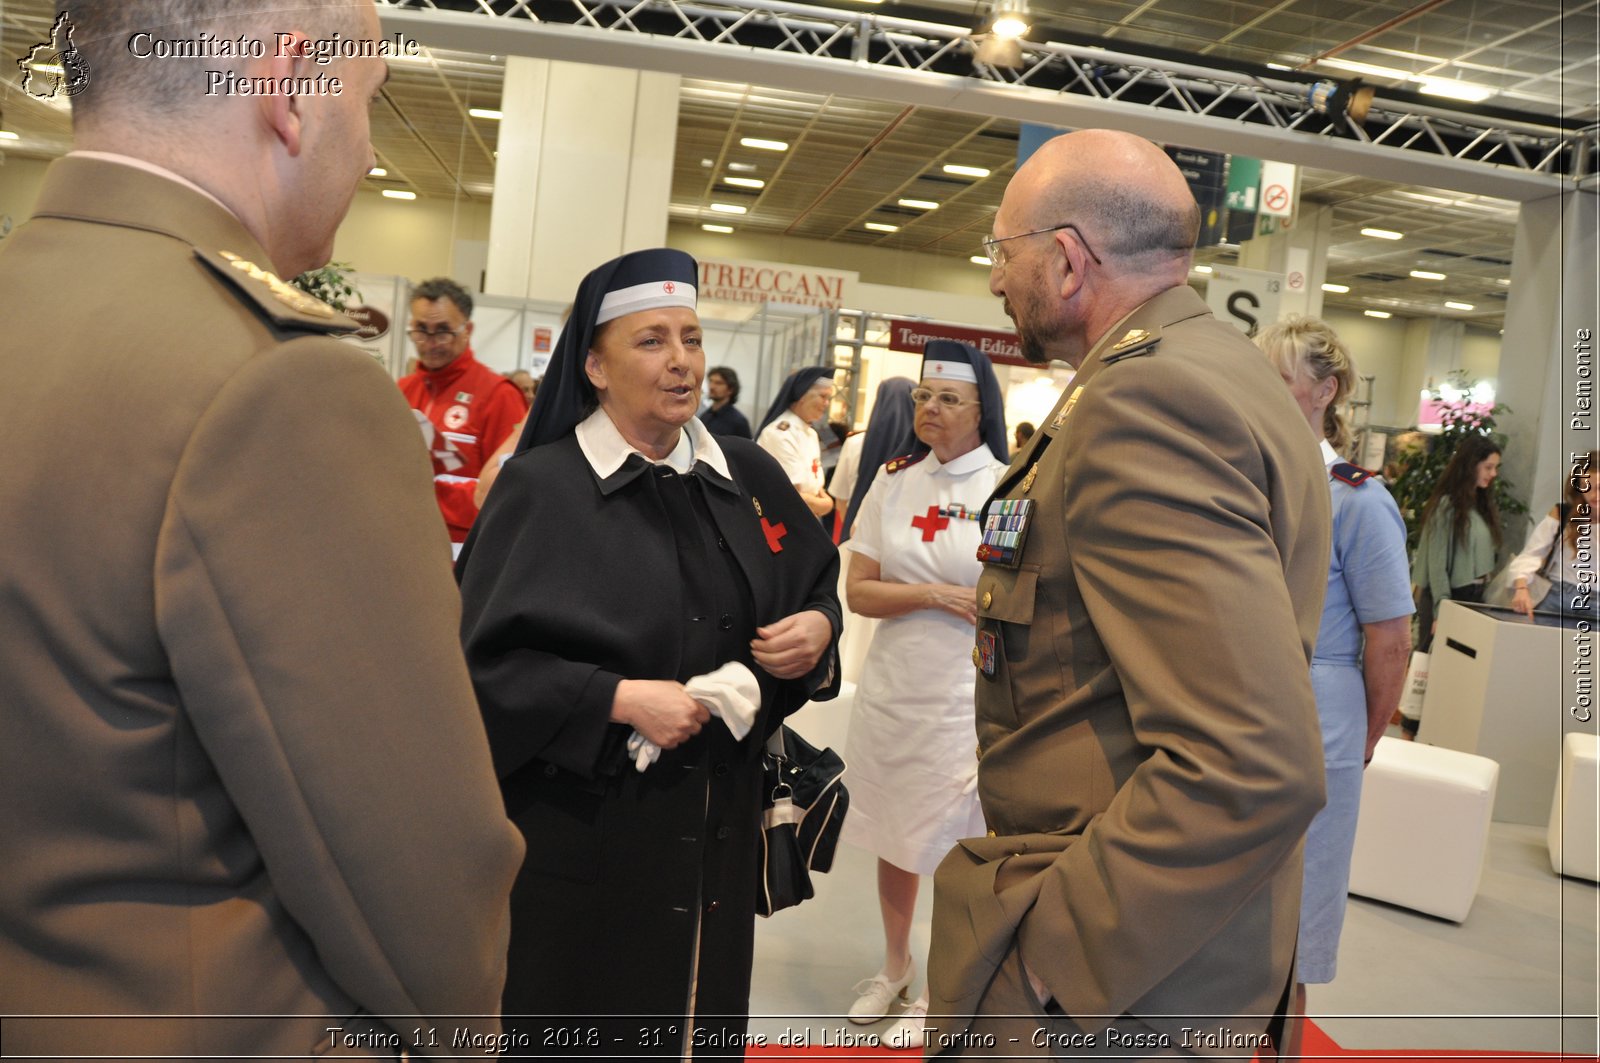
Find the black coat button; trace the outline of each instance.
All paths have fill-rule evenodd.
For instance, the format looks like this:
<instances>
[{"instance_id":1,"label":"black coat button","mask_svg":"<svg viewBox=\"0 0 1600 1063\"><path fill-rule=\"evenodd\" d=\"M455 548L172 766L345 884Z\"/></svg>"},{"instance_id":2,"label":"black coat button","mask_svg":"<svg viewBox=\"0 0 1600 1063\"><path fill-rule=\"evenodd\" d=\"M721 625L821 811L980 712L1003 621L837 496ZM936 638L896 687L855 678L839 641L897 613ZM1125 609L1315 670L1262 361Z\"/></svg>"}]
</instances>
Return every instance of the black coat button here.
<instances>
[{"instance_id":1,"label":"black coat button","mask_svg":"<svg viewBox=\"0 0 1600 1063\"><path fill-rule=\"evenodd\" d=\"M719 622L719 628L724 631L732 629L733 624L731 614L725 613L721 615Z\"/></svg>"},{"instance_id":2,"label":"black coat button","mask_svg":"<svg viewBox=\"0 0 1600 1063\"><path fill-rule=\"evenodd\" d=\"M544 771L545 775L549 777L553 777L557 775L559 769L553 764L546 764Z\"/></svg>"},{"instance_id":3,"label":"black coat button","mask_svg":"<svg viewBox=\"0 0 1600 1063\"><path fill-rule=\"evenodd\" d=\"M718 536L717 543L719 549L726 551L730 549L729 545L724 537Z\"/></svg>"},{"instance_id":4,"label":"black coat button","mask_svg":"<svg viewBox=\"0 0 1600 1063\"><path fill-rule=\"evenodd\" d=\"M731 832L730 828L725 826L717 828L716 837L719 840L726 840L729 836Z\"/></svg>"},{"instance_id":5,"label":"black coat button","mask_svg":"<svg viewBox=\"0 0 1600 1063\"><path fill-rule=\"evenodd\" d=\"M724 763L718 763L714 769L714 774L718 777L724 777L729 774L730 769L728 765Z\"/></svg>"},{"instance_id":6,"label":"black coat button","mask_svg":"<svg viewBox=\"0 0 1600 1063\"><path fill-rule=\"evenodd\" d=\"M705 906L705 912L708 914L716 912L720 907L720 901L713 900Z\"/></svg>"}]
</instances>

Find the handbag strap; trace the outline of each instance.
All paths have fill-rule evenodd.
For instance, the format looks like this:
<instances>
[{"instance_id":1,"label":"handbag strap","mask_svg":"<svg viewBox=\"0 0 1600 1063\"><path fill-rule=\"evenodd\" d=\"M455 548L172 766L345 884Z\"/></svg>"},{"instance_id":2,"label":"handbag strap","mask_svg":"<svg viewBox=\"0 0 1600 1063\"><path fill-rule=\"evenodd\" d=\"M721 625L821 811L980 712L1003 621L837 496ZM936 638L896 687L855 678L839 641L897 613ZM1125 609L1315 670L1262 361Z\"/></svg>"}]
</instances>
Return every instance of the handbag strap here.
<instances>
[{"instance_id":1,"label":"handbag strap","mask_svg":"<svg viewBox=\"0 0 1600 1063\"><path fill-rule=\"evenodd\" d=\"M1563 499L1558 505L1558 523L1550 544L1547 548L1546 554L1537 572L1541 576L1548 578L1548 568L1554 557L1557 548L1562 542L1566 533L1566 524L1569 514L1569 506Z\"/></svg>"}]
</instances>

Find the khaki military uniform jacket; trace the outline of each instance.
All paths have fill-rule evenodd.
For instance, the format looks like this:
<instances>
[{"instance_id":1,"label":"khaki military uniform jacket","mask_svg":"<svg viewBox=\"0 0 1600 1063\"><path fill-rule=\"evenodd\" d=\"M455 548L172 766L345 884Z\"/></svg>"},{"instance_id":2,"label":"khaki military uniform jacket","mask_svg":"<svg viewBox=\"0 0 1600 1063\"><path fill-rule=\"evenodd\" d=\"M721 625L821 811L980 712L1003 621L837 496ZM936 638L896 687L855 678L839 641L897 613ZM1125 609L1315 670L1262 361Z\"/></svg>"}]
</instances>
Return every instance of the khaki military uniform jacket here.
<instances>
[{"instance_id":1,"label":"khaki military uniform jacket","mask_svg":"<svg viewBox=\"0 0 1600 1063\"><path fill-rule=\"evenodd\" d=\"M221 205L169 179L113 162L68 156L51 167L34 217L0 247L0 285L9 312L0 335L0 514L0 1000L6 1052L80 1057L395 1054L393 1036L441 1055L459 1027L480 1035L498 1030L497 1010L504 969L508 893L523 845L504 815L457 635L459 607L420 435L407 404L370 356L325 334L341 325L329 310L276 287L262 249Z\"/></svg>"},{"instance_id":2,"label":"khaki military uniform jacket","mask_svg":"<svg viewBox=\"0 0 1600 1063\"><path fill-rule=\"evenodd\" d=\"M941 1027L957 1033L976 1009L997 1010L985 997L997 968L1014 949L1055 998L1052 1006L1091 1034L1125 1013L1175 1035L1187 1016L1271 1015L1287 983L1296 939L1302 833L1324 800L1320 739L1308 669L1325 588L1329 543L1329 497L1317 443L1278 375L1250 342L1184 287L1167 291L1137 309L1090 352L1050 418L1015 458L992 499L1033 499L1035 506L1016 568L987 563L978 584L980 672L976 690L979 789L990 837L963 841L938 870L930 968L931 1014L956 1016ZM1036 1001L999 1001L998 1009L1025 1013ZM1232 1023L1240 1031L1263 1030L1264 1017Z\"/></svg>"}]
</instances>

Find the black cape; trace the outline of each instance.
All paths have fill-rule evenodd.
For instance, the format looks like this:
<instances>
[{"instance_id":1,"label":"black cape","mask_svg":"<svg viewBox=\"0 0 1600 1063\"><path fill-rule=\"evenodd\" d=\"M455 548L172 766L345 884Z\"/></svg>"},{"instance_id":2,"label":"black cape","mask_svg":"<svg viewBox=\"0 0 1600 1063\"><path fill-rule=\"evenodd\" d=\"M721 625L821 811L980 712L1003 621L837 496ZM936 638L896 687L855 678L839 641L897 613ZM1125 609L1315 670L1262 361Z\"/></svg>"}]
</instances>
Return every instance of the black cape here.
<instances>
[{"instance_id":1,"label":"black cape","mask_svg":"<svg viewBox=\"0 0 1600 1063\"><path fill-rule=\"evenodd\" d=\"M751 441L719 439L733 478L731 482L701 463L686 477L635 456L602 482L570 435L510 459L471 534L460 559L464 644L509 815L527 839L529 853L512 898L512 937L505 1003L506 1014L660 1016L659 1021L617 1020L629 1038L642 1026L676 1028L682 1037L699 927L695 1019L702 1031L741 1031L746 1027L759 844L760 754L766 735L809 698L830 699L839 687L834 646L810 675L789 682L773 678L752 663L748 647L755 628L803 609L817 609L840 632L836 552L775 461ZM762 711L755 731L738 743L718 720L640 774L625 757L628 728L607 721L616 684L623 679L686 680L730 659L743 660L761 681ZM683 1054L681 1039L657 1044L623 1043L617 1054ZM550 1022L506 1023L536 1035ZM563 1056L560 1044L518 1049Z\"/></svg>"}]
</instances>

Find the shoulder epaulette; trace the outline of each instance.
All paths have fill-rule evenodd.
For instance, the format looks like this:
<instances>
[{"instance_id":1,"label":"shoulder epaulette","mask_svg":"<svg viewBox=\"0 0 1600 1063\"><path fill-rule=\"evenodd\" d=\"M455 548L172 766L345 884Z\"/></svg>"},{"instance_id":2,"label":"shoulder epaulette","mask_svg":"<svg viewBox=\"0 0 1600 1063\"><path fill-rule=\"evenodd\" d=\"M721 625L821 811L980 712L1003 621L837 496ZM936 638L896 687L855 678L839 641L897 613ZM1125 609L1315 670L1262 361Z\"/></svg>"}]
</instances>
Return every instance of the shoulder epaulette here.
<instances>
[{"instance_id":1,"label":"shoulder epaulette","mask_svg":"<svg viewBox=\"0 0 1600 1063\"><path fill-rule=\"evenodd\" d=\"M903 455L892 459L885 464L885 472L891 475L918 463L924 459L928 452Z\"/></svg>"},{"instance_id":2,"label":"shoulder epaulette","mask_svg":"<svg viewBox=\"0 0 1600 1063\"><path fill-rule=\"evenodd\" d=\"M1108 365L1127 358L1140 356L1152 353L1161 339L1160 329L1133 328L1128 330L1101 355L1101 361Z\"/></svg>"},{"instance_id":3,"label":"shoulder epaulette","mask_svg":"<svg viewBox=\"0 0 1600 1063\"><path fill-rule=\"evenodd\" d=\"M1348 462L1339 462L1329 468L1330 477L1354 487L1359 487L1376 474L1372 471L1365 469Z\"/></svg>"},{"instance_id":4,"label":"shoulder epaulette","mask_svg":"<svg viewBox=\"0 0 1600 1063\"><path fill-rule=\"evenodd\" d=\"M229 251L212 251L196 248L194 253L236 291L247 298L267 317L280 326L330 333L352 332L360 328L359 324L341 314L332 307L286 282L271 272Z\"/></svg>"}]
</instances>

